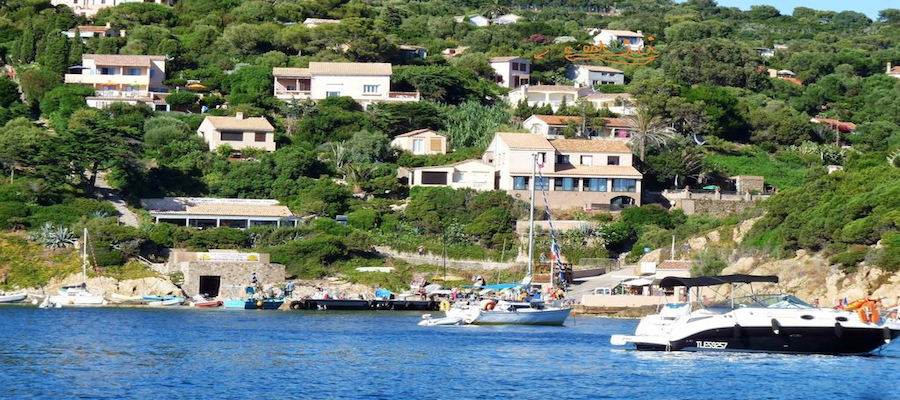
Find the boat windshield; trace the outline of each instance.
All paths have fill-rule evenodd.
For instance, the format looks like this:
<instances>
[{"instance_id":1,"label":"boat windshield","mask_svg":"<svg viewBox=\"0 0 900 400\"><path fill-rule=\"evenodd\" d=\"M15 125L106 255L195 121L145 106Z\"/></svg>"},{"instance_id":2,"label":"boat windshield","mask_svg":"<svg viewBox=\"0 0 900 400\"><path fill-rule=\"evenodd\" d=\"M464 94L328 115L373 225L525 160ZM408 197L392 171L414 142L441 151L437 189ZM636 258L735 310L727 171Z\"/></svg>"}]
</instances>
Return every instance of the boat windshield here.
<instances>
[{"instance_id":1,"label":"boat windshield","mask_svg":"<svg viewBox=\"0 0 900 400\"><path fill-rule=\"evenodd\" d=\"M787 309L791 308L800 309L813 308L812 306L796 297L792 295L784 294L777 294L775 295L761 295L741 297L737 297L733 299L734 308L772 308ZM732 308L732 300L726 300L709 306L706 308Z\"/></svg>"}]
</instances>

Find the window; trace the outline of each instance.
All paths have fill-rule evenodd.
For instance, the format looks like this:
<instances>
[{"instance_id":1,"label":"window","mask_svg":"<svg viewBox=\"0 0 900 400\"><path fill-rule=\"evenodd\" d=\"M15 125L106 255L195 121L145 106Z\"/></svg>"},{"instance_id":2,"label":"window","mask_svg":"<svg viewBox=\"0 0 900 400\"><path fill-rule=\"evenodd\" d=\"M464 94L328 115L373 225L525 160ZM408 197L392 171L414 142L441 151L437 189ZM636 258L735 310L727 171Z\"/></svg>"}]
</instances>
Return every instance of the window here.
<instances>
[{"instance_id":1,"label":"window","mask_svg":"<svg viewBox=\"0 0 900 400\"><path fill-rule=\"evenodd\" d=\"M591 166L592 164L592 156L581 156L580 159L580 164L586 166Z\"/></svg>"},{"instance_id":2,"label":"window","mask_svg":"<svg viewBox=\"0 0 900 400\"><path fill-rule=\"evenodd\" d=\"M570 164L570 156L568 155L557 155L557 161L555 161L559 164Z\"/></svg>"},{"instance_id":3,"label":"window","mask_svg":"<svg viewBox=\"0 0 900 400\"><path fill-rule=\"evenodd\" d=\"M112 68L106 67L102 67L100 68L99 68L101 76L102 75L113 75L115 74L115 70Z\"/></svg>"},{"instance_id":4,"label":"window","mask_svg":"<svg viewBox=\"0 0 900 400\"><path fill-rule=\"evenodd\" d=\"M289 85L284 88L288 91L297 91L296 86L293 86Z\"/></svg>"},{"instance_id":5,"label":"window","mask_svg":"<svg viewBox=\"0 0 900 400\"><path fill-rule=\"evenodd\" d=\"M541 152L536 154L538 154L538 155L537 159L538 163L542 164L546 163L546 154L545 152Z\"/></svg>"},{"instance_id":6,"label":"window","mask_svg":"<svg viewBox=\"0 0 900 400\"><path fill-rule=\"evenodd\" d=\"M608 156L607 166L608 165L620 165L620 157L618 156Z\"/></svg>"},{"instance_id":7,"label":"window","mask_svg":"<svg viewBox=\"0 0 900 400\"><path fill-rule=\"evenodd\" d=\"M255 141L258 142L265 142L266 140L266 135L268 135L264 132L257 132L259 133L255 133Z\"/></svg>"},{"instance_id":8,"label":"window","mask_svg":"<svg viewBox=\"0 0 900 400\"><path fill-rule=\"evenodd\" d=\"M133 76L137 76L141 74L141 72L140 68L129 68L127 71L127 75Z\"/></svg>"},{"instance_id":9,"label":"window","mask_svg":"<svg viewBox=\"0 0 900 400\"><path fill-rule=\"evenodd\" d=\"M412 148L413 154L423 154L424 152L424 139L413 139L413 144Z\"/></svg>"},{"instance_id":10,"label":"window","mask_svg":"<svg viewBox=\"0 0 900 400\"><path fill-rule=\"evenodd\" d=\"M544 177L539 177L535 179L535 190L549 190L550 186L550 178Z\"/></svg>"},{"instance_id":11,"label":"window","mask_svg":"<svg viewBox=\"0 0 900 400\"><path fill-rule=\"evenodd\" d=\"M516 190L527 190L528 186L529 178L524 176L514 176L513 179L513 189Z\"/></svg>"},{"instance_id":12,"label":"window","mask_svg":"<svg viewBox=\"0 0 900 400\"><path fill-rule=\"evenodd\" d=\"M447 185L447 172L422 172L422 185Z\"/></svg>"},{"instance_id":13,"label":"window","mask_svg":"<svg viewBox=\"0 0 900 400\"><path fill-rule=\"evenodd\" d=\"M221 132L221 137L220 137L222 141L243 141L243 132Z\"/></svg>"},{"instance_id":14,"label":"window","mask_svg":"<svg viewBox=\"0 0 900 400\"><path fill-rule=\"evenodd\" d=\"M593 192L607 192L607 178L584 178L583 183L584 191Z\"/></svg>"},{"instance_id":15,"label":"window","mask_svg":"<svg viewBox=\"0 0 900 400\"><path fill-rule=\"evenodd\" d=\"M363 93L368 94L377 94L379 90L379 85L364 85L363 88Z\"/></svg>"},{"instance_id":16,"label":"window","mask_svg":"<svg viewBox=\"0 0 900 400\"><path fill-rule=\"evenodd\" d=\"M636 192L636 179L612 179L612 192Z\"/></svg>"},{"instance_id":17,"label":"window","mask_svg":"<svg viewBox=\"0 0 900 400\"><path fill-rule=\"evenodd\" d=\"M519 64L514 62L512 63L511 64L511 69L515 71L518 71L519 69Z\"/></svg>"},{"instance_id":18,"label":"window","mask_svg":"<svg viewBox=\"0 0 900 400\"><path fill-rule=\"evenodd\" d=\"M554 190L559 191L575 191L575 178L554 178Z\"/></svg>"},{"instance_id":19,"label":"window","mask_svg":"<svg viewBox=\"0 0 900 400\"><path fill-rule=\"evenodd\" d=\"M463 182L465 179L466 174L463 172L455 172L453 178L453 182L460 183L458 182Z\"/></svg>"},{"instance_id":20,"label":"window","mask_svg":"<svg viewBox=\"0 0 900 400\"><path fill-rule=\"evenodd\" d=\"M340 97L340 92L336 91L330 91L326 92L326 97Z\"/></svg>"}]
</instances>

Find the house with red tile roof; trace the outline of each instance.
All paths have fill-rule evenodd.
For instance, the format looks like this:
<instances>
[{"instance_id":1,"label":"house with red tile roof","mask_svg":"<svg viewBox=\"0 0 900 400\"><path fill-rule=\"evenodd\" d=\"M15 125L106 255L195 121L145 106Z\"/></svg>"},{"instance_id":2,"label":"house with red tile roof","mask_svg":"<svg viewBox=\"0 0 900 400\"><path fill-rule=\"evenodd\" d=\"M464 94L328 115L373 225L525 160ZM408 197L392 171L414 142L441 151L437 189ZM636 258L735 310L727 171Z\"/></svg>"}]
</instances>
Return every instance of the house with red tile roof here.
<instances>
[{"instance_id":1,"label":"house with red tile roof","mask_svg":"<svg viewBox=\"0 0 900 400\"><path fill-rule=\"evenodd\" d=\"M610 139L629 140L636 129L628 119L620 118L599 118L602 122L602 126L591 126L587 124L583 125L581 117L571 116L533 115L523 122L523 127L532 133L541 135L550 138L560 138L564 136L564 131L571 127L575 129L576 136L589 139ZM582 133L582 125L585 129Z\"/></svg>"},{"instance_id":2,"label":"house with red tile roof","mask_svg":"<svg viewBox=\"0 0 900 400\"><path fill-rule=\"evenodd\" d=\"M419 129L395 136L391 142L391 146L418 155L446 154L448 149L446 136L430 129Z\"/></svg>"}]
</instances>

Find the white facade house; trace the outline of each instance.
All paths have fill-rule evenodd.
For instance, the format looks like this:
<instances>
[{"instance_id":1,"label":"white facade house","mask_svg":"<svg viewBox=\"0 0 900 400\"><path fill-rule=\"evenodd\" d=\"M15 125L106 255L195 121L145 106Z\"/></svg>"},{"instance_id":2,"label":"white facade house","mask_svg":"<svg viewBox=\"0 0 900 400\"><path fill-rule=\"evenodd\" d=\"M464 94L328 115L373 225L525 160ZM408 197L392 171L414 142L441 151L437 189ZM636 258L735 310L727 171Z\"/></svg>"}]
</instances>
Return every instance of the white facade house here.
<instances>
[{"instance_id":1,"label":"white facade house","mask_svg":"<svg viewBox=\"0 0 900 400\"><path fill-rule=\"evenodd\" d=\"M167 6L172 6L172 0L51 0L52 6L67 6L72 9L74 14L84 16L90 18L96 15L96 13L102 9L115 6L121 4L137 2L146 3L154 3Z\"/></svg>"},{"instance_id":2,"label":"white facade house","mask_svg":"<svg viewBox=\"0 0 900 400\"><path fill-rule=\"evenodd\" d=\"M71 39L77 36L82 39L112 37L124 37L125 31L112 28L111 23L108 23L104 26L81 26L62 32L65 36Z\"/></svg>"},{"instance_id":3,"label":"white facade house","mask_svg":"<svg viewBox=\"0 0 900 400\"><path fill-rule=\"evenodd\" d=\"M348 96L364 106L377 102L407 102L420 100L420 92L397 92L389 90L392 73L391 63L353 63L331 62L311 62L308 68L273 68L275 97L286 101L308 99L316 101L329 97Z\"/></svg>"},{"instance_id":4,"label":"white facade house","mask_svg":"<svg viewBox=\"0 0 900 400\"><path fill-rule=\"evenodd\" d=\"M523 58L512 56L507 57L493 57L489 59L490 64L495 72L495 82L501 86L512 89L517 88L524 85L528 85L530 81L531 62Z\"/></svg>"},{"instance_id":5,"label":"white facade house","mask_svg":"<svg viewBox=\"0 0 900 400\"><path fill-rule=\"evenodd\" d=\"M456 189L467 188L478 190L494 190L495 166L481 160L466 160L452 164L437 166L413 168L409 170L409 186L437 187L446 186Z\"/></svg>"},{"instance_id":6,"label":"white facade house","mask_svg":"<svg viewBox=\"0 0 900 400\"><path fill-rule=\"evenodd\" d=\"M539 107L548 103L555 112L564 102L568 105L574 105L578 99L585 96L591 92L591 87L582 87L563 85L525 85L509 92L509 103L514 106L524 99L530 107Z\"/></svg>"},{"instance_id":7,"label":"white facade house","mask_svg":"<svg viewBox=\"0 0 900 400\"><path fill-rule=\"evenodd\" d=\"M540 135L516 133L497 133L483 156L483 160L490 162L495 166L497 173L497 189L504 190L514 197L527 200L530 195L531 184L536 184L535 189L544 191L550 208L565 208L578 207L588 210L616 210L640 204L642 175L633 166L632 150L623 141L611 140L558 139L549 140ZM534 154L538 155L540 173L534 182L530 182Z\"/></svg>"},{"instance_id":8,"label":"white facade house","mask_svg":"<svg viewBox=\"0 0 900 400\"><path fill-rule=\"evenodd\" d=\"M342 21L338 19L329 19L311 18L307 18L301 23L305 26L309 28L314 28L326 24L336 24Z\"/></svg>"},{"instance_id":9,"label":"white facade house","mask_svg":"<svg viewBox=\"0 0 900 400\"><path fill-rule=\"evenodd\" d=\"M294 226L298 219L294 217L289 208L280 204L277 200L261 199L207 198L176 197L141 199L142 207L149 212L155 223L170 223L175 225L199 228L230 227L241 229L256 226Z\"/></svg>"},{"instance_id":10,"label":"white facade house","mask_svg":"<svg viewBox=\"0 0 900 400\"><path fill-rule=\"evenodd\" d=\"M430 129L419 129L395 136L391 142L391 146L411 153L417 155L445 154L447 151L447 137Z\"/></svg>"},{"instance_id":11,"label":"white facade house","mask_svg":"<svg viewBox=\"0 0 900 400\"><path fill-rule=\"evenodd\" d=\"M517 23L522 17L514 14L505 14L491 20L491 23L495 25L505 25Z\"/></svg>"},{"instance_id":12,"label":"white facade house","mask_svg":"<svg viewBox=\"0 0 900 400\"><path fill-rule=\"evenodd\" d=\"M95 96L85 98L89 107L102 108L116 102L124 102L130 104L146 104L157 110L168 111L168 106L164 100L167 90L164 86L166 56L149 56L84 54L81 67L73 67L78 73L65 74L64 80L66 84L78 84L90 87L95 90Z\"/></svg>"},{"instance_id":13,"label":"white facade house","mask_svg":"<svg viewBox=\"0 0 900 400\"><path fill-rule=\"evenodd\" d=\"M889 61L887 64L886 75L896 78L900 79L900 66L892 67L892 65Z\"/></svg>"},{"instance_id":14,"label":"white facade house","mask_svg":"<svg viewBox=\"0 0 900 400\"><path fill-rule=\"evenodd\" d=\"M567 70L567 78L582 86L592 86L608 84L613 84L622 85L625 83L623 71L614 68L603 66L579 65L571 65Z\"/></svg>"},{"instance_id":15,"label":"white facade house","mask_svg":"<svg viewBox=\"0 0 900 400\"><path fill-rule=\"evenodd\" d=\"M634 31L619 30L601 29L593 38L595 46L602 44L608 46L612 43L618 41L634 51L642 50L644 46L643 35L642 31L632 32Z\"/></svg>"},{"instance_id":16,"label":"white facade house","mask_svg":"<svg viewBox=\"0 0 900 400\"><path fill-rule=\"evenodd\" d=\"M627 93L591 93L584 97L584 100L589 102L598 110L605 108L617 114L626 116L634 114L635 108L635 103L632 95Z\"/></svg>"},{"instance_id":17,"label":"white facade house","mask_svg":"<svg viewBox=\"0 0 900 400\"><path fill-rule=\"evenodd\" d=\"M525 133L507 133L501 132L496 134L480 160L470 160L443 166L414 168L410 171L409 182L410 186L447 186L457 188L465 187L480 190L503 190L516 198L527 201L530 196L531 185L535 184L535 190L542 191L539 198L547 198L550 207L557 209L577 207L587 210L608 210L613 211L640 204L642 175L634 168L632 151L623 141L611 140L560 139L550 140L540 135ZM531 177L535 153L539 161L539 173L533 183Z\"/></svg>"},{"instance_id":18,"label":"white facade house","mask_svg":"<svg viewBox=\"0 0 900 400\"><path fill-rule=\"evenodd\" d=\"M196 131L207 141L210 151L214 151L223 145L227 145L236 151L252 148L262 149L271 152L276 151L276 144L274 138L274 128L266 118L260 117L245 118L242 112L238 112L234 117L220 116L206 116Z\"/></svg>"},{"instance_id":19,"label":"white facade house","mask_svg":"<svg viewBox=\"0 0 900 400\"><path fill-rule=\"evenodd\" d=\"M582 118L577 116L532 115L523 122L523 127L532 133L541 135L550 139L563 138L565 130L572 129L577 137L588 139L609 139L629 141L633 135L635 129L627 119L615 118L602 118L602 126L592 126L588 124L582 124Z\"/></svg>"},{"instance_id":20,"label":"white facade house","mask_svg":"<svg viewBox=\"0 0 900 400\"><path fill-rule=\"evenodd\" d=\"M466 16L455 16L454 18L457 23L461 23L466 22L470 23L475 26L480 27L484 27L490 25L490 20L482 15L478 14L474 14Z\"/></svg>"}]
</instances>

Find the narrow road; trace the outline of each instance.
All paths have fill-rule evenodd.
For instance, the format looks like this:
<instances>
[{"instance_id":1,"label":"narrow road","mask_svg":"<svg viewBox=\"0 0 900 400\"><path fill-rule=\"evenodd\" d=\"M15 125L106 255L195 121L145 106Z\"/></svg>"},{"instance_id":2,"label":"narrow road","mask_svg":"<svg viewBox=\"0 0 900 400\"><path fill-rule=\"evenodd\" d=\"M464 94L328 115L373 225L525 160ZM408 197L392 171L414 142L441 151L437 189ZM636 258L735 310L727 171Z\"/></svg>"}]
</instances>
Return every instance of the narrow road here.
<instances>
[{"instance_id":1,"label":"narrow road","mask_svg":"<svg viewBox=\"0 0 900 400\"><path fill-rule=\"evenodd\" d=\"M96 188L98 196L103 200L108 201L114 206L118 214L117 216L120 223L127 226L139 227L139 219L137 215L130 210L125 202L118 193L118 191L112 188L105 179L105 173L100 173L97 178L96 183Z\"/></svg>"}]
</instances>

